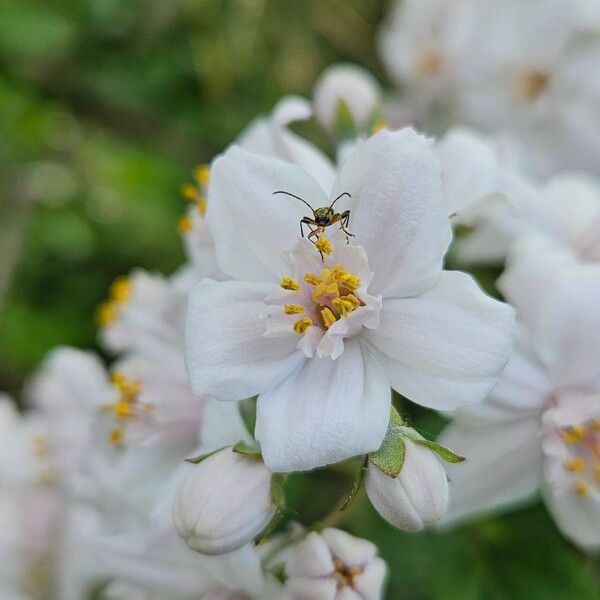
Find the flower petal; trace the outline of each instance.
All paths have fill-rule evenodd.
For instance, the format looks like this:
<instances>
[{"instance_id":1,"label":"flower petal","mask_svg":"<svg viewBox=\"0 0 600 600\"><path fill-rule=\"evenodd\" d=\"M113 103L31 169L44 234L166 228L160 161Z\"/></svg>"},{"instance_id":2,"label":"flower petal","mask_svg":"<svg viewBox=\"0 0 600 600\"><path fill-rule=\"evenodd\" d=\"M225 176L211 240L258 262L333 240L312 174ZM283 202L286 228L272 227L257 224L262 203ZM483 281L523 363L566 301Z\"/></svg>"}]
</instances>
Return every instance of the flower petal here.
<instances>
[{"instance_id":1,"label":"flower petal","mask_svg":"<svg viewBox=\"0 0 600 600\"><path fill-rule=\"evenodd\" d=\"M273 389L259 396L257 408L256 437L260 442L266 466L273 472L286 472L312 469L375 450L380 446L386 431L389 418L390 392L389 385L381 366L375 361L369 350L360 346L357 340L348 340L342 355L335 360L328 358L312 358Z\"/></svg>"},{"instance_id":2,"label":"flower petal","mask_svg":"<svg viewBox=\"0 0 600 600\"><path fill-rule=\"evenodd\" d=\"M557 386L569 386L584 387L591 386L595 390L600 382L600 297L600 271L596 265L584 265L563 270L547 289L547 295L541 307L534 338L536 348L540 357L552 375L553 380Z\"/></svg>"},{"instance_id":3,"label":"flower petal","mask_svg":"<svg viewBox=\"0 0 600 600\"><path fill-rule=\"evenodd\" d=\"M530 417L503 424L495 423L487 427L467 424L458 420L447 427L442 433L438 441L467 459L462 463L446 466L450 484L450 508L440 521L442 525L524 501L536 493L541 481L542 457L540 432L541 424L539 417Z\"/></svg>"},{"instance_id":4,"label":"flower petal","mask_svg":"<svg viewBox=\"0 0 600 600\"><path fill-rule=\"evenodd\" d=\"M375 330L365 330L363 334L382 356L392 387L411 400L425 406L442 410L452 410L464 405L482 400L496 383L510 355L513 338L514 312L512 308L485 295L470 276L463 273L443 271L435 287L419 297L384 301L381 311L379 327Z\"/></svg>"},{"instance_id":5,"label":"flower petal","mask_svg":"<svg viewBox=\"0 0 600 600\"><path fill-rule=\"evenodd\" d=\"M356 236L355 241L367 250L371 270L375 273L371 293L387 296L410 296L431 287L441 272L443 257L451 240L451 231L442 189L441 168L432 150L431 142L407 128L397 132L381 131L361 145L345 161L333 187L332 199L344 192L349 192L356 205L351 214L350 229ZM342 209L341 201L338 210Z\"/></svg>"},{"instance_id":6,"label":"flower petal","mask_svg":"<svg viewBox=\"0 0 600 600\"><path fill-rule=\"evenodd\" d=\"M298 338L293 334L276 338L264 338L265 324L259 313L264 309L263 297L273 292L275 286L267 284L233 282L217 282L205 280L194 287L190 295L186 332L186 364L192 390L197 395L212 395L225 400L240 400L270 389L298 367L305 359L304 354L296 348Z\"/></svg>"},{"instance_id":7,"label":"flower petal","mask_svg":"<svg viewBox=\"0 0 600 600\"><path fill-rule=\"evenodd\" d=\"M316 208L327 204L327 199L322 189L311 176L299 167L275 158L251 153L234 146L214 162L210 177L207 219L215 240L217 261L224 272L235 279L250 281L272 281L283 274L284 264L281 258L282 250L291 246L299 235L299 222L304 215L312 216L309 208L296 199L283 195L272 195L276 191L286 191L302 198Z\"/></svg>"}]
</instances>

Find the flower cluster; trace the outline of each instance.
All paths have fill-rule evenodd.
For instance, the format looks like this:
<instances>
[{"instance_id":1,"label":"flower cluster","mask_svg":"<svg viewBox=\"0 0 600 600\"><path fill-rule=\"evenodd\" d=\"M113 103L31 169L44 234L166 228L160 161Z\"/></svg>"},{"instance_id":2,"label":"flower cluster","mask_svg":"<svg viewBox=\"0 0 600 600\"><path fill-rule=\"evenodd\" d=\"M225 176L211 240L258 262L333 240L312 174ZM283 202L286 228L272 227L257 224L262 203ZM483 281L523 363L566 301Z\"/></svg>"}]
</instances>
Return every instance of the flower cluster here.
<instances>
[{"instance_id":1,"label":"flower cluster","mask_svg":"<svg viewBox=\"0 0 600 600\"><path fill-rule=\"evenodd\" d=\"M294 96L281 99L269 116L256 118L211 164L200 167L182 193L190 205L179 224L188 258L171 277L138 269L114 282L98 312L101 345L115 359L109 369L94 353L63 347L53 351L25 386L21 415L9 397L1 397L0 414L1 597L36 599L49 592L64 600L79 600L95 593L108 600L276 599L375 600L384 595L387 567L374 544L335 527L353 501L358 510L368 501L391 526L414 533L438 521L442 526L528 499L540 491L562 533L582 548L600 547L600 186L596 128L600 128L597 89L578 75L600 56L598 17L588 3L535 0L524 17L513 1L403 0L379 34L383 59L406 92L387 96L369 73L352 65L333 66L318 80L312 101ZM319 523L303 522L301 507L289 505L287 487L296 472L341 468L356 472L338 503ZM441 412L451 420L436 442L410 426L410 403ZM489 296L463 268L506 261L496 286L506 302ZM332 144L329 155L292 131L291 124L314 116ZM418 132L412 125L444 130L438 139ZM574 165L591 173L561 172Z\"/></svg>"}]
</instances>

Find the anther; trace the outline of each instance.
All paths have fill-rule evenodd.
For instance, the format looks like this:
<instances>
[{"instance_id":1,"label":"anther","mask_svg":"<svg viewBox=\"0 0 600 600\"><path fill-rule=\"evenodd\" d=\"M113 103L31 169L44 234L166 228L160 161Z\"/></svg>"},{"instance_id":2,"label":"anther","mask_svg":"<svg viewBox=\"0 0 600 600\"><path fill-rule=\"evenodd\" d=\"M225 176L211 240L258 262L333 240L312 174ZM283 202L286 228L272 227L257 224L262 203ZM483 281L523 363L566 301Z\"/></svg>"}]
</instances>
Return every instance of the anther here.
<instances>
[{"instance_id":1,"label":"anther","mask_svg":"<svg viewBox=\"0 0 600 600\"><path fill-rule=\"evenodd\" d=\"M281 288L292 291L296 291L300 290L300 285L298 281L292 278L288 277L283 277L281 282L280 285Z\"/></svg>"},{"instance_id":2,"label":"anther","mask_svg":"<svg viewBox=\"0 0 600 600\"><path fill-rule=\"evenodd\" d=\"M295 322L293 328L295 333L299 335L304 334L307 329L312 325L312 320L308 317L304 317Z\"/></svg>"},{"instance_id":3,"label":"anther","mask_svg":"<svg viewBox=\"0 0 600 600\"><path fill-rule=\"evenodd\" d=\"M284 307L284 313L290 315L297 314L301 314L304 312L304 308L302 305L294 304L285 304Z\"/></svg>"},{"instance_id":4,"label":"anther","mask_svg":"<svg viewBox=\"0 0 600 600\"><path fill-rule=\"evenodd\" d=\"M573 472L579 472L585 469L586 465L586 461L584 457L578 456L567 461L564 466L565 470Z\"/></svg>"}]
</instances>

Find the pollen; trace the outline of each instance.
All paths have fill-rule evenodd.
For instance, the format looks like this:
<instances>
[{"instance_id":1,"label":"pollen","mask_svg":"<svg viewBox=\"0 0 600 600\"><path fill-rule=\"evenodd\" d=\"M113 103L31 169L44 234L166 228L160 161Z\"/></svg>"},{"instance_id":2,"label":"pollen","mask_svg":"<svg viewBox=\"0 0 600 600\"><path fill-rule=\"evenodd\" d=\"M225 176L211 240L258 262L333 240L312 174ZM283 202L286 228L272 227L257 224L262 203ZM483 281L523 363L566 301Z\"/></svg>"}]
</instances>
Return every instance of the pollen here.
<instances>
[{"instance_id":1,"label":"pollen","mask_svg":"<svg viewBox=\"0 0 600 600\"><path fill-rule=\"evenodd\" d=\"M132 287L130 279L125 276L121 276L114 281L109 288L109 298L98 306L97 315L98 324L102 327L107 327L115 323L118 317L122 307L131 297L132 293Z\"/></svg>"},{"instance_id":2,"label":"pollen","mask_svg":"<svg viewBox=\"0 0 600 600\"><path fill-rule=\"evenodd\" d=\"M325 327L328 328L336 322L336 318L332 311L328 308L325 308L321 310L321 314L323 321Z\"/></svg>"},{"instance_id":3,"label":"pollen","mask_svg":"<svg viewBox=\"0 0 600 600\"><path fill-rule=\"evenodd\" d=\"M561 432L561 436L564 442L568 444L575 444L581 441L585 436L585 429L582 425L577 425L565 430Z\"/></svg>"},{"instance_id":4,"label":"pollen","mask_svg":"<svg viewBox=\"0 0 600 600\"><path fill-rule=\"evenodd\" d=\"M587 484L582 480L577 480L575 483L575 488L574 488L577 494L581 496L585 496L589 493L589 489Z\"/></svg>"},{"instance_id":5,"label":"pollen","mask_svg":"<svg viewBox=\"0 0 600 600\"><path fill-rule=\"evenodd\" d=\"M123 443L125 435L124 429L120 427L116 427L111 429L108 436L110 444L117 446L121 445Z\"/></svg>"},{"instance_id":6,"label":"pollen","mask_svg":"<svg viewBox=\"0 0 600 600\"><path fill-rule=\"evenodd\" d=\"M183 215L178 219L177 227L180 233L185 234L190 232L193 228L193 222L191 218L187 215Z\"/></svg>"},{"instance_id":7,"label":"pollen","mask_svg":"<svg viewBox=\"0 0 600 600\"><path fill-rule=\"evenodd\" d=\"M538 70L533 70L522 75L517 81L514 87L514 93L517 99L524 102L532 102L538 98L548 87L550 83L550 74L544 71Z\"/></svg>"},{"instance_id":8,"label":"pollen","mask_svg":"<svg viewBox=\"0 0 600 600\"><path fill-rule=\"evenodd\" d=\"M294 323L294 327L293 325L294 332L300 335L304 334L307 329L312 325L312 320L308 317L303 317Z\"/></svg>"},{"instance_id":9,"label":"pollen","mask_svg":"<svg viewBox=\"0 0 600 600\"><path fill-rule=\"evenodd\" d=\"M123 302L129 299L131 295L131 283L128 277L124 276L117 278L113 283L110 288L109 292L111 299L115 300L119 302Z\"/></svg>"},{"instance_id":10,"label":"pollen","mask_svg":"<svg viewBox=\"0 0 600 600\"><path fill-rule=\"evenodd\" d=\"M314 273L306 273L304 276L304 281L309 284L315 286L322 282L322 278L316 274Z\"/></svg>"},{"instance_id":11,"label":"pollen","mask_svg":"<svg viewBox=\"0 0 600 600\"><path fill-rule=\"evenodd\" d=\"M348 566L339 558L337 557L333 559L334 572L333 576L337 583L338 590L346 586L354 587L354 578L363 573L364 569L357 565Z\"/></svg>"},{"instance_id":12,"label":"pollen","mask_svg":"<svg viewBox=\"0 0 600 600\"><path fill-rule=\"evenodd\" d=\"M330 243L328 239L322 234L319 239L315 242L315 246L320 252L324 254L329 255L333 252L333 248Z\"/></svg>"},{"instance_id":13,"label":"pollen","mask_svg":"<svg viewBox=\"0 0 600 600\"><path fill-rule=\"evenodd\" d=\"M192 184L188 183L188 184L183 185L181 189L181 193L184 198L185 199L190 202L196 202L200 194L197 188Z\"/></svg>"},{"instance_id":14,"label":"pollen","mask_svg":"<svg viewBox=\"0 0 600 600\"><path fill-rule=\"evenodd\" d=\"M578 472L583 471L586 467L586 462L585 458L581 456L577 456L569 460L565 463L564 468L568 471L574 472Z\"/></svg>"},{"instance_id":15,"label":"pollen","mask_svg":"<svg viewBox=\"0 0 600 600\"><path fill-rule=\"evenodd\" d=\"M280 287L286 290L295 291L300 290L300 285L298 281L292 278L288 277L283 277L281 282Z\"/></svg>"},{"instance_id":16,"label":"pollen","mask_svg":"<svg viewBox=\"0 0 600 600\"><path fill-rule=\"evenodd\" d=\"M113 324L118 319L119 308L117 303L109 300L104 302L99 305L97 312L97 320L100 326L104 328L109 326Z\"/></svg>"},{"instance_id":17,"label":"pollen","mask_svg":"<svg viewBox=\"0 0 600 600\"><path fill-rule=\"evenodd\" d=\"M302 314L304 312L304 308L302 305L294 304L285 304L284 307L284 313L288 315L298 314Z\"/></svg>"},{"instance_id":18,"label":"pollen","mask_svg":"<svg viewBox=\"0 0 600 600\"><path fill-rule=\"evenodd\" d=\"M210 175L210 169L208 165L204 164L197 167L194 173L195 178L200 185L204 187L208 186Z\"/></svg>"}]
</instances>

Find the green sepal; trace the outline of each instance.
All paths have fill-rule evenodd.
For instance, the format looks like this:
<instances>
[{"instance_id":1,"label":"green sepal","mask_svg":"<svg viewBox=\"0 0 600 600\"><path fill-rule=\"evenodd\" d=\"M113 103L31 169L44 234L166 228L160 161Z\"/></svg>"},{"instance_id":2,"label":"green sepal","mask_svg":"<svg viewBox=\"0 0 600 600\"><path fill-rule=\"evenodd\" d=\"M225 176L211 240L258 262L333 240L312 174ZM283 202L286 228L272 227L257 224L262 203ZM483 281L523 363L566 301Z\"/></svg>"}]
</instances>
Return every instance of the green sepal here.
<instances>
[{"instance_id":1,"label":"green sepal","mask_svg":"<svg viewBox=\"0 0 600 600\"><path fill-rule=\"evenodd\" d=\"M254 437L254 432L256 420L256 412L257 396L252 396L254 397L247 398L239 402L239 410L245 427L251 437Z\"/></svg>"},{"instance_id":2,"label":"green sepal","mask_svg":"<svg viewBox=\"0 0 600 600\"><path fill-rule=\"evenodd\" d=\"M390 413L390 424L396 426L401 427L406 425L406 423L402 418L395 407L391 404Z\"/></svg>"},{"instance_id":3,"label":"green sepal","mask_svg":"<svg viewBox=\"0 0 600 600\"><path fill-rule=\"evenodd\" d=\"M405 443L400 430L395 427L391 427L388 431L380 449L369 455L369 460L384 473L392 478L396 478L399 474L404 463L405 455Z\"/></svg>"},{"instance_id":4,"label":"green sepal","mask_svg":"<svg viewBox=\"0 0 600 600\"><path fill-rule=\"evenodd\" d=\"M338 99L336 107L336 123L335 130L336 134L342 138L354 137L356 134L356 128L350 107L344 100Z\"/></svg>"},{"instance_id":5,"label":"green sepal","mask_svg":"<svg viewBox=\"0 0 600 600\"><path fill-rule=\"evenodd\" d=\"M352 487L348 495L344 500L341 505L339 509L341 511L345 511L353 502L360 488L368 462L368 457L365 456L356 472Z\"/></svg>"},{"instance_id":6,"label":"green sepal","mask_svg":"<svg viewBox=\"0 0 600 600\"><path fill-rule=\"evenodd\" d=\"M449 449L437 443L423 438L417 439L412 440L421 445L426 447L434 452L440 456L445 462L452 463L459 463L465 460L465 457L459 455L453 452Z\"/></svg>"},{"instance_id":7,"label":"green sepal","mask_svg":"<svg viewBox=\"0 0 600 600\"><path fill-rule=\"evenodd\" d=\"M273 474L271 480L271 501L275 507L275 514L261 533L257 536L256 541L257 544L265 543L268 537L278 528L285 516L287 509L285 494L285 484L286 476L281 474Z\"/></svg>"},{"instance_id":8,"label":"green sepal","mask_svg":"<svg viewBox=\"0 0 600 600\"><path fill-rule=\"evenodd\" d=\"M205 453L193 458L185 459L188 463L194 464L198 464L200 463L211 456L217 453L226 448L228 446L224 446L215 450Z\"/></svg>"},{"instance_id":9,"label":"green sepal","mask_svg":"<svg viewBox=\"0 0 600 600\"><path fill-rule=\"evenodd\" d=\"M251 445L244 441L239 441L232 448L233 452L252 457L262 458L262 454L260 448L256 446Z\"/></svg>"}]
</instances>

